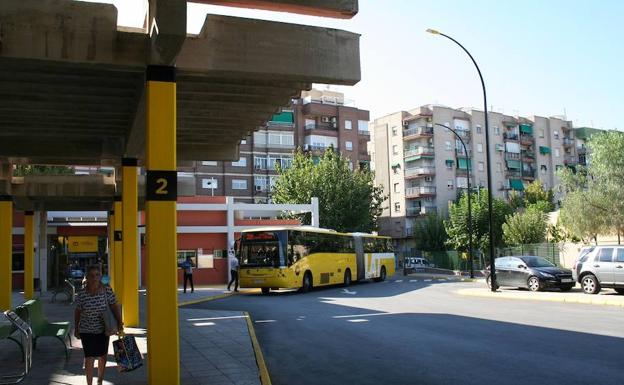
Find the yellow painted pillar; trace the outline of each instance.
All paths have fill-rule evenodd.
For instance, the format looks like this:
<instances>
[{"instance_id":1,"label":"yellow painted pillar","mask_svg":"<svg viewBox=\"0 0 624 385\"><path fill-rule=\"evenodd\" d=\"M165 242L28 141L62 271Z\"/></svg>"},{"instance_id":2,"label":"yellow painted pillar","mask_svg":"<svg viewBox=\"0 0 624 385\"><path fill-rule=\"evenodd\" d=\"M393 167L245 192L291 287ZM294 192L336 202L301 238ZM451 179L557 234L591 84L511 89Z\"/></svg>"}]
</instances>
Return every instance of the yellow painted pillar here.
<instances>
[{"instance_id":1,"label":"yellow painted pillar","mask_svg":"<svg viewBox=\"0 0 624 385\"><path fill-rule=\"evenodd\" d=\"M123 309L123 294L124 290L123 267L123 244L122 221L122 205L121 196L115 196L114 207L114 212L118 213L114 217L114 250L113 254L115 259L114 266L114 276L116 276L115 285L115 292L117 297L121 303Z\"/></svg>"},{"instance_id":2,"label":"yellow painted pillar","mask_svg":"<svg viewBox=\"0 0 624 385\"><path fill-rule=\"evenodd\" d=\"M24 218L24 299L29 300L34 298L34 211L26 211Z\"/></svg>"},{"instance_id":3,"label":"yellow painted pillar","mask_svg":"<svg viewBox=\"0 0 624 385\"><path fill-rule=\"evenodd\" d=\"M147 84L146 89L146 222L147 260L147 305L148 383L151 385L180 384L178 314L177 303L177 267L176 210L177 188L176 157L176 96L175 67L163 66L148 66L146 73Z\"/></svg>"},{"instance_id":4,"label":"yellow painted pillar","mask_svg":"<svg viewBox=\"0 0 624 385\"><path fill-rule=\"evenodd\" d=\"M108 218L108 226L107 230L108 238L108 269L109 283L111 287L115 291L115 261L114 248L115 250L114 242L114 210L110 210Z\"/></svg>"},{"instance_id":5,"label":"yellow painted pillar","mask_svg":"<svg viewBox=\"0 0 624 385\"><path fill-rule=\"evenodd\" d=\"M123 294L122 303L123 319L126 326L135 327L139 326L138 267L138 236L137 232L138 226L138 190L137 159L133 158L122 158L122 220L123 242Z\"/></svg>"},{"instance_id":6,"label":"yellow painted pillar","mask_svg":"<svg viewBox=\"0 0 624 385\"><path fill-rule=\"evenodd\" d=\"M0 312L11 309L12 295L12 237L13 215L13 210L12 197L7 195L0 195Z\"/></svg>"}]
</instances>

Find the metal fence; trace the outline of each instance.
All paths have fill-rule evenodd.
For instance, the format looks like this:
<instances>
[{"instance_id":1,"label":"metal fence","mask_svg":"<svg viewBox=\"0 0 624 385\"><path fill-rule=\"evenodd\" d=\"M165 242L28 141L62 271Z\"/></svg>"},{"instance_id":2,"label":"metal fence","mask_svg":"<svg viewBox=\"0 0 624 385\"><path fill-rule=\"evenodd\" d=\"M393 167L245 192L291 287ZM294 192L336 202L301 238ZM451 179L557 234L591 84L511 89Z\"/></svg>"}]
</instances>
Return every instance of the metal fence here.
<instances>
[{"instance_id":1,"label":"metal fence","mask_svg":"<svg viewBox=\"0 0 624 385\"><path fill-rule=\"evenodd\" d=\"M560 255L560 245L556 243L542 243L538 244L527 244L510 247L501 248L497 249L496 257L503 256L537 256L545 258L557 266L561 266Z\"/></svg>"}]
</instances>

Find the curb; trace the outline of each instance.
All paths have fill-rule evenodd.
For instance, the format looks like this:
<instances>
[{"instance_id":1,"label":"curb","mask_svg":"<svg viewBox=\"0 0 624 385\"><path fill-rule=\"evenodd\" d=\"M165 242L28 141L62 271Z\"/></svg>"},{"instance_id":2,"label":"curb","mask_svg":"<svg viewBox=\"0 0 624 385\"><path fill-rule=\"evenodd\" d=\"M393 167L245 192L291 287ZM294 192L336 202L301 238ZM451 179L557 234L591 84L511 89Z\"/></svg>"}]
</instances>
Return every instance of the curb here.
<instances>
[{"instance_id":1,"label":"curb","mask_svg":"<svg viewBox=\"0 0 624 385\"><path fill-rule=\"evenodd\" d=\"M213 300L225 298L230 296L234 294L234 292L230 293L224 293L219 295L192 300L182 302L178 303L178 307L183 306L200 303L207 302Z\"/></svg>"},{"instance_id":2,"label":"curb","mask_svg":"<svg viewBox=\"0 0 624 385\"><path fill-rule=\"evenodd\" d=\"M249 334L251 339L255 354L257 364L259 371L259 375L262 385L272 385L267 367L258 341L256 337L255 330L252 323L251 318L248 312L244 312L247 323Z\"/></svg>"},{"instance_id":3,"label":"curb","mask_svg":"<svg viewBox=\"0 0 624 385\"><path fill-rule=\"evenodd\" d=\"M462 290L455 291L457 294L465 296L471 296L487 298L522 300L542 301L549 302L556 302L573 303L606 306L624 307L624 302L618 301L614 301L607 299L596 299L590 298L586 299L572 298L549 297L512 296L503 294L499 296L488 293L474 293L462 288Z\"/></svg>"}]
</instances>

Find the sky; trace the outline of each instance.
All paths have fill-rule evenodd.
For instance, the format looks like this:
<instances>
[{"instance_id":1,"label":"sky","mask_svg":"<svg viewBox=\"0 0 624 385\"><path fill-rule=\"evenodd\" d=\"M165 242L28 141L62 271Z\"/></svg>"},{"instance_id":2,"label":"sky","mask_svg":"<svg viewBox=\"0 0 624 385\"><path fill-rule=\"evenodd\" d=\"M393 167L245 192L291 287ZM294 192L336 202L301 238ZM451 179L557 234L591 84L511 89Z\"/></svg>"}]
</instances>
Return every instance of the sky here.
<instances>
[{"instance_id":1,"label":"sky","mask_svg":"<svg viewBox=\"0 0 624 385\"><path fill-rule=\"evenodd\" d=\"M431 103L455 107L474 107L483 110L482 93L478 76L468 56L455 44L443 37L425 33L426 28L434 28L456 39L470 51L479 65L485 81L489 108L509 115L542 116L564 115L577 126L624 130L624 125L616 118L624 108L624 31L622 24L624 1L618 0L521 0L438 0L424 1L402 0L359 0L359 14L351 19L333 19L254 10L202 5L189 3L187 23L189 33L198 33L207 13L220 14L342 29L360 34L360 53L362 80L353 87L330 86L332 90L344 92L345 98L353 100L358 108L370 111L371 120L387 114ZM90 0L115 4L119 10L118 25L141 27L143 23L147 0Z\"/></svg>"}]
</instances>

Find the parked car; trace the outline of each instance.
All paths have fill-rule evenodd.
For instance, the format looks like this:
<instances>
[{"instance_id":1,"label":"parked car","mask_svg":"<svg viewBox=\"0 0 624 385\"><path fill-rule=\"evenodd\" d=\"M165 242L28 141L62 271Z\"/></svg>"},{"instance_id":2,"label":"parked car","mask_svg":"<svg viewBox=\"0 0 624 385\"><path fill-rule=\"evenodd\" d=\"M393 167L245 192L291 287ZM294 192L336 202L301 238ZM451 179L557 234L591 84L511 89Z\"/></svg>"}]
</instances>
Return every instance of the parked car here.
<instances>
[{"instance_id":1,"label":"parked car","mask_svg":"<svg viewBox=\"0 0 624 385\"><path fill-rule=\"evenodd\" d=\"M434 267L434 265L430 263L427 259L418 257L406 257L404 261L404 270L406 273L413 272L429 267Z\"/></svg>"},{"instance_id":2,"label":"parked car","mask_svg":"<svg viewBox=\"0 0 624 385\"><path fill-rule=\"evenodd\" d=\"M539 291L546 288L558 288L562 291L569 291L574 287L575 283L571 270L558 267L549 261L541 257L535 256L511 256L507 257L500 257L495 259L496 279L497 288L501 286L508 286L522 288L527 288L532 291ZM491 288L491 280L489 267L485 272L487 286Z\"/></svg>"},{"instance_id":3,"label":"parked car","mask_svg":"<svg viewBox=\"0 0 624 385\"><path fill-rule=\"evenodd\" d=\"M580 283L584 292L588 294L596 294L600 292L602 288L613 288L618 294L624 294L624 246L612 245L586 247L582 249L574 266L573 273L575 281Z\"/></svg>"}]
</instances>

